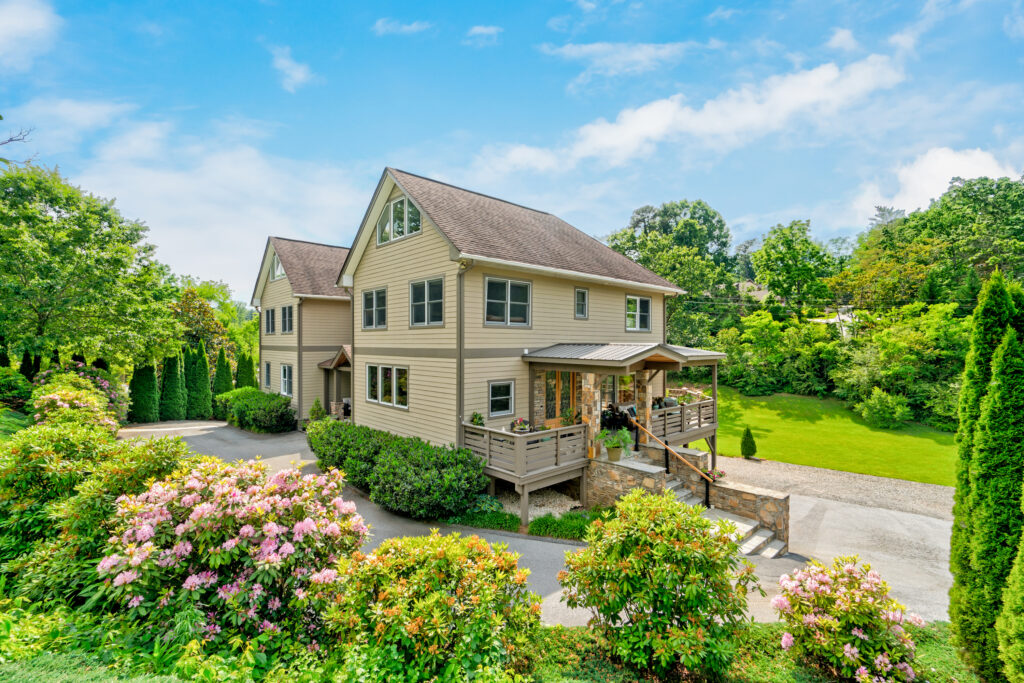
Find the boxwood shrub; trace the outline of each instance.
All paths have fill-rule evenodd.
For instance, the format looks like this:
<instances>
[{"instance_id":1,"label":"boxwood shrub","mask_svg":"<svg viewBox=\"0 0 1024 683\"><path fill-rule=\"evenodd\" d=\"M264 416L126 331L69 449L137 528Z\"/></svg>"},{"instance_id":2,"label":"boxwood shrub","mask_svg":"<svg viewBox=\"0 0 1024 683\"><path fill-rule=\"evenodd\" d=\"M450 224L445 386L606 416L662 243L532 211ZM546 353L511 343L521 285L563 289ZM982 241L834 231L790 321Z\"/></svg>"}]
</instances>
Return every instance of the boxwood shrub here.
<instances>
[{"instance_id":1,"label":"boxwood shrub","mask_svg":"<svg viewBox=\"0 0 1024 683\"><path fill-rule=\"evenodd\" d=\"M217 404L216 414L223 414L228 423L245 430L260 433L274 433L294 430L296 426L296 414L291 406L291 397L268 393L252 387L245 387L218 395L215 400Z\"/></svg>"},{"instance_id":2,"label":"boxwood shrub","mask_svg":"<svg viewBox=\"0 0 1024 683\"><path fill-rule=\"evenodd\" d=\"M370 491L370 477L377 462L382 449L403 439L387 432L333 420L323 420L307 424L306 431L308 444L317 457L318 466L322 469L337 468L343 471L349 484L363 491Z\"/></svg>"}]
</instances>

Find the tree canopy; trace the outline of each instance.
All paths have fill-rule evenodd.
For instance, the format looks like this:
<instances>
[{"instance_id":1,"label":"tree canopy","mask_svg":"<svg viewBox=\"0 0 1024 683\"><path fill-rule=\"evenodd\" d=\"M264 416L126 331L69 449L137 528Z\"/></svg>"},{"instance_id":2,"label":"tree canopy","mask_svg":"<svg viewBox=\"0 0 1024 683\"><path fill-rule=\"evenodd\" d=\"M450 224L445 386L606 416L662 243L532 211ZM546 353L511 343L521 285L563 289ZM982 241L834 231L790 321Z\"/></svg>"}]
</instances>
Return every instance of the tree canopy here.
<instances>
[{"instance_id":1,"label":"tree canopy","mask_svg":"<svg viewBox=\"0 0 1024 683\"><path fill-rule=\"evenodd\" d=\"M751 255L757 281L767 287L772 294L792 305L799 318L805 303L812 299L828 296L828 290L823 281L833 270L833 261L825 249L811 238L809 221L796 220L787 225L777 225L770 229L760 249Z\"/></svg>"}]
</instances>

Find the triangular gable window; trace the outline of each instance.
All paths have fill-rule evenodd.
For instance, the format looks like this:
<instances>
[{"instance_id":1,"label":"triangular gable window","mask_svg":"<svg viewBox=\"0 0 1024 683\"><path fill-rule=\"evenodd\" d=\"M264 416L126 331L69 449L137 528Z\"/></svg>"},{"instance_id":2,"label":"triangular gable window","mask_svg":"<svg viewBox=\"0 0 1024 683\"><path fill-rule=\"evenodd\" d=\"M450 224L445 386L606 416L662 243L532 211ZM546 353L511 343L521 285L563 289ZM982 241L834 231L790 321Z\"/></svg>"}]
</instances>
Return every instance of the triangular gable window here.
<instances>
[{"instance_id":1,"label":"triangular gable window","mask_svg":"<svg viewBox=\"0 0 1024 683\"><path fill-rule=\"evenodd\" d=\"M384 208L378 220L376 228L377 244L383 244L416 234L421 231L421 218L419 210L413 203L403 196L389 202Z\"/></svg>"},{"instance_id":2,"label":"triangular gable window","mask_svg":"<svg viewBox=\"0 0 1024 683\"><path fill-rule=\"evenodd\" d=\"M285 272L281 263L276 253L273 255L270 270L270 280L277 280L285 277Z\"/></svg>"}]
</instances>

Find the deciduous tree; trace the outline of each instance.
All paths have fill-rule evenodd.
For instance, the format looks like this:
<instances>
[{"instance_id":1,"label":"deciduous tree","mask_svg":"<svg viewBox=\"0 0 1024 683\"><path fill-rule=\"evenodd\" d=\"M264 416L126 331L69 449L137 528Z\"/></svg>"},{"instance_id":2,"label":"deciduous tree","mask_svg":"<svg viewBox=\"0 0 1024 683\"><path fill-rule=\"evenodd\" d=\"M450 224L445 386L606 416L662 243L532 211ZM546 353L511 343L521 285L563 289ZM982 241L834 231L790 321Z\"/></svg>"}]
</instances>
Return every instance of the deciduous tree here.
<instances>
[{"instance_id":1,"label":"deciduous tree","mask_svg":"<svg viewBox=\"0 0 1024 683\"><path fill-rule=\"evenodd\" d=\"M785 226L777 225L770 230L761 248L752 255L757 281L764 285L775 295L793 307L799 318L802 314L803 306L808 300L827 296L828 290L822 279L832 274L831 262L825 249L810 237L810 222L796 220Z\"/></svg>"}]
</instances>

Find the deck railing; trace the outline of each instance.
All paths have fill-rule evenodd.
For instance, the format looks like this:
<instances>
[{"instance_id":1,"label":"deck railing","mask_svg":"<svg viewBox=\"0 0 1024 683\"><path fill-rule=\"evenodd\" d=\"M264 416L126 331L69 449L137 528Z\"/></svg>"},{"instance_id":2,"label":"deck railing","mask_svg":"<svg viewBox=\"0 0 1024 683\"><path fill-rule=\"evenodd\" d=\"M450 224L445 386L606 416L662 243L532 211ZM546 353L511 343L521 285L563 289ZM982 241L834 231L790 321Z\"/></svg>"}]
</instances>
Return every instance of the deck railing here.
<instances>
[{"instance_id":1,"label":"deck railing","mask_svg":"<svg viewBox=\"0 0 1024 683\"><path fill-rule=\"evenodd\" d=\"M713 398L672 407L659 409L651 411L651 433L660 438L669 438L690 431L698 430L713 425L717 422L716 406Z\"/></svg>"},{"instance_id":2,"label":"deck railing","mask_svg":"<svg viewBox=\"0 0 1024 683\"><path fill-rule=\"evenodd\" d=\"M487 467L519 479L543 472L574 465L583 465L587 460L587 425L577 425L523 434L516 433L463 423L464 445L484 461Z\"/></svg>"}]
</instances>

